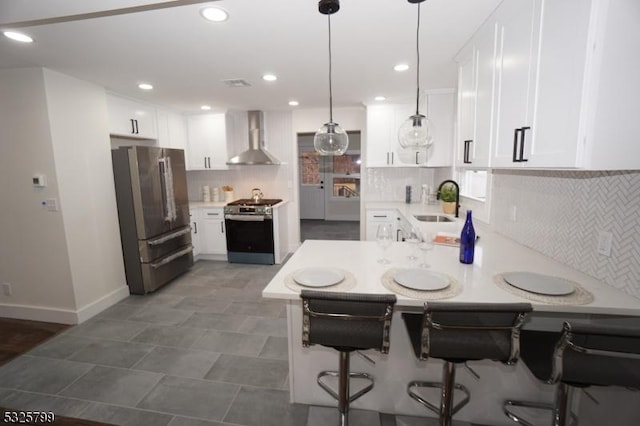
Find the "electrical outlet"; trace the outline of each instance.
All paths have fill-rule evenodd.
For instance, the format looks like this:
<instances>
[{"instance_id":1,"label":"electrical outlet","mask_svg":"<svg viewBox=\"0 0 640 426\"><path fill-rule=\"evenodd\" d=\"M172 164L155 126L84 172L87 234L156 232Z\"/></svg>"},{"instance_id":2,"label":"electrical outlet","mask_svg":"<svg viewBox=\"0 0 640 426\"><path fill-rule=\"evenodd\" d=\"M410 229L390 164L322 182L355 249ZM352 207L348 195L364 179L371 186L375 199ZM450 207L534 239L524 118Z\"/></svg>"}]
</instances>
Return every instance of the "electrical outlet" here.
<instances>
[{"instance_id":1,"label":"electrical outlet","mask_svg":"<svg viewBox=\"0 0 640 426\"><path fill-rule=\"evenodd\" d=\"M58 211L58 203L56 198L45 199L45 203L47 211L55 212Z\"/></svg>"},{"instance_id":2,"label":"electrical outlet","mask_svg":"<svg viewBox=\"0 0 640 426\"><path fill-rule=\"evenodd\" d=\"M4 295L7 296L11 296L12 294L11 284L4 282L6 283L2 283L2 290Z\"/></svg>"},{"instance_id":3,"label":"electrical outlet","mask_svg":"<svg viewBox=\"0 0 640 426\"><path fill-rule=\"evenodd\" d=\"M604 231L600 231L598 235L598 239L597 252L602 255L610 257L611 253L612 238L613 237L611 232Z\"/></svg>"},{"instance_id":4,"label":"electrical outlet","mask_svg":"<svg viewBox=\"0 0 640 426\"><path fill-rule=\"evenodd\" d=\"M509 209L509 220L512 222L516 222L517 218L517 209L516 205L511 205Z\"/></svg>"}]
</instances>

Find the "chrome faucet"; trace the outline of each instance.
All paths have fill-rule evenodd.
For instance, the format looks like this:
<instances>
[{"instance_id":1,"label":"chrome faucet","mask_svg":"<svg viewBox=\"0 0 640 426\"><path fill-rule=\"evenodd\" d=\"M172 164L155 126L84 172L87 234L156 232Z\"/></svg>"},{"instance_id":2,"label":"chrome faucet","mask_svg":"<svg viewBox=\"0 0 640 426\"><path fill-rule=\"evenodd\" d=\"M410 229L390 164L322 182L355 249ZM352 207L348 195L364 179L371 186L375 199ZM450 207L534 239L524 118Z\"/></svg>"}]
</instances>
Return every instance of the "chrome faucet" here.
<instances>
[{"instance_id":1,"label":"chrome faucet","mask_svg":"<svg viewBox=\"0 0 640 426\"><path fill-rule=\"evenodd\" d=\"M459 217L459 208L460 206L459 201L460 191L458 183L453 180L444 180L439 186L437 192L436 199L440 199L441 190L444 184L448 183L452 183L455 187L456 188L455 215L456 218Z\"/></svg>"}]
</instances>

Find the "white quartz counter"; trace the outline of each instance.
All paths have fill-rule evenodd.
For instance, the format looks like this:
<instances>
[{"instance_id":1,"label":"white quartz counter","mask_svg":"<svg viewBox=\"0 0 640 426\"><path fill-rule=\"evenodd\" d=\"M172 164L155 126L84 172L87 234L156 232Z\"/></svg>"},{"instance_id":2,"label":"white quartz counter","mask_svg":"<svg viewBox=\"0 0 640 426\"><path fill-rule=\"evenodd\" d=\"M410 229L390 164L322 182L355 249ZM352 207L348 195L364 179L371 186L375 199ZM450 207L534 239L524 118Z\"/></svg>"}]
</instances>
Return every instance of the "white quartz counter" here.
<instances>
[{"instance_id":1,"label":"white quartz counter","mask_svg":"<svg viewBox=\"0 0 640 426\"><path fill-rule=\"evenodd\" d=\"M445 301L491 303L530 302L538 312L552 312L640 316L640 300L538 253L490 231L481 225L476 225L477 233L481 236L476 245L474 265L461 264L458 259L459 249L455 247L436 245L427 255L428 264L432 265L431 270L447 274L454 278L461 284L463 289L460 294ZM407 243L394 243L386 252L392 263L386 265L376 262L382 255L382 251L374 241L338 241L306 240L263 290L263 297L294 300L299 298L299 294L286 287L284 280L287 275L302 268L313 266L324 266L344 269L354 274L357 284L350 292L374 293L386 293L390 292L382 285L381 277L390 268L412 267L407 258L409 248ZM513 271L526 271L561 277L574 281L593 294L594 302L585 305L551 304L524 299L498 287L493 281L496 274ZM425 301L398 295L398 306L422 306Z\"/></svg>"}]
</instances>

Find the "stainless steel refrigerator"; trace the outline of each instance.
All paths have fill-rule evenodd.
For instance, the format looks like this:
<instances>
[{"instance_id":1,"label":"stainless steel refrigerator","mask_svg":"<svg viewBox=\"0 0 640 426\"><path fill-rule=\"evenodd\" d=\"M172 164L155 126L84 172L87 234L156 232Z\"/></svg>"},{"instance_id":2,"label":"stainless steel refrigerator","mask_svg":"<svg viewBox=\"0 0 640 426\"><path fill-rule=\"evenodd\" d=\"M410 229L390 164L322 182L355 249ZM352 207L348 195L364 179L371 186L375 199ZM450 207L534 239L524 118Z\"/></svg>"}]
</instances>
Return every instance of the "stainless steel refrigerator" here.
<instances>
[{"instance_id":1,"label":"stainless steel refrigerator","mask_svg":"<svg viewBox=\"0 0 640 426\"><path fill-rule=\"evenodd\" d=\"M193 264L187 186L184 154L183 150L154 147L130 146L112 150L112 157L122 245L127 283L132 294L143 294L154 291L189 269Z\"/></svg>"}]
</instances>

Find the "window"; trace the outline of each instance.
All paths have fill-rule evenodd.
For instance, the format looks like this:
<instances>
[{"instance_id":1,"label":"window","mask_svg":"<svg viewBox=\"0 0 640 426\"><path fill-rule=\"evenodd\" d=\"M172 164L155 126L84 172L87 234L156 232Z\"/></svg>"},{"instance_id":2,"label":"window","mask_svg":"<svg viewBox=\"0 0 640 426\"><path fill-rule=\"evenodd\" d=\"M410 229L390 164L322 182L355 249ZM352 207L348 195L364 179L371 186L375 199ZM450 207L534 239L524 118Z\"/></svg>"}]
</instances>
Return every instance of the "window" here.
<instances>
[{"instance_id":1,"label":"window","mask_svg":"<svg viewBox=\"0 0 640 426\"><path fill-rule=\"evenodd\" d=\"M360 196L360 173L361 161L360 154L350 154L348 153L342 156L331 157L333 161L332 170L332 196L336 198L351 198Z\"/></svg>"},{"instance_id":2,"label":"window","mask_svg":"<svg viewBox=\"0 0 640 426\"><path fill-rule=\"evenodd\" d=\"M300 165L301 183L304 185L320 185L321 181L320 173L321 173L320 161L320 157L318 153L314 151L312 152L304 152L304 151L300 153Z\"/></svg>"},{"instance_id":3,"label":"window","mask_svg":"<svg viewBox=\"0 0 640 426\"><path fill-rule=\"evenodd\" d=\"M482 202L486 201L487 193L487 170L459 170L459 179L461 190L461 196L467 197Z\"/></svg>"}]
</instances>

